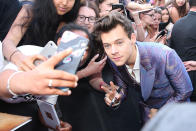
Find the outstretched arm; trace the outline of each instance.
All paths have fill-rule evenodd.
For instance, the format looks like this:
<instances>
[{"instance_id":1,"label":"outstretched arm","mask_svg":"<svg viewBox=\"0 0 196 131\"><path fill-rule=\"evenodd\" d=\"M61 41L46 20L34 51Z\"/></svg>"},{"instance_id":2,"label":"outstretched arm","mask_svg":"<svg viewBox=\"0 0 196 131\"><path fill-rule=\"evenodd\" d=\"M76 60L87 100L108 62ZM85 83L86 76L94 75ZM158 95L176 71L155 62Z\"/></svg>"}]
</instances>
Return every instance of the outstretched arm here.
<instances>
[{"instance_id":1,"label":"outstretched arm","mask_svg":"<svg viewBox=\"0 0 196 131\"><path fill-rule=\"evenodd\" d=\"M57 54L46 61L39 65L34 69L30 71L17 73L12 78L11 75L17 71L11 70L6 70L0 73L0 96L3 97L10 97L12 96L10 92L7 87L8 85L8 80L11 76L11 79L9 81L9 87L11 91L18 95L28 93L36 95L50 95L54 94L59 95L70 95L71 91L64 92L60 90L55 88L56 87L72 87L72 88L77 86L77 83L78 77L69 73L63 71L57 70L54 69L55 65L59 63L63 58L67 56L71 53L71 49L68 49Z\"/></svg>"}]
</instances>

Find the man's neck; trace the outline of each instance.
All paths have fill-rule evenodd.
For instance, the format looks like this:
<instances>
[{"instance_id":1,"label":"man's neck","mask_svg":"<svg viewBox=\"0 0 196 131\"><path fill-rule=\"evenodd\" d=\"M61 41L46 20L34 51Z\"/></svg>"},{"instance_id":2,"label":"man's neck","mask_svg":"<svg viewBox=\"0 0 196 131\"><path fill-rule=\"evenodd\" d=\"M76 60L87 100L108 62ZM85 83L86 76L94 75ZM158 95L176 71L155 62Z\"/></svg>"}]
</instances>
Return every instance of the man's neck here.
<instances>
[{"instance_id":1,"label":"man's neck","mask_svg":"<svg viewBox=\"0 0 196 131\"><path fill-rule=\"evenodd\" d=\"M132 54L131 56L126 64L131 68L133 69L133 68L135 64L137 53L136 45L134 45L132 52L133 56Z\"/></svg>"}]
</instances>

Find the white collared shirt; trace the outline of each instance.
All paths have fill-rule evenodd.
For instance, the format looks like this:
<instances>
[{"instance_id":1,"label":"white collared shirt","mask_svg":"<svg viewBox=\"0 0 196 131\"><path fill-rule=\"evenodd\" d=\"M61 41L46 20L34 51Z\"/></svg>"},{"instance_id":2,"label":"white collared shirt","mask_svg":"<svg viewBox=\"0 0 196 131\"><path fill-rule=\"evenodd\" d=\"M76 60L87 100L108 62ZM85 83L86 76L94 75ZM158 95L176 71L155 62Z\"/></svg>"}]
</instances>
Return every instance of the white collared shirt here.
<instances>
[{"instance_id":1,"label":"white collared shirt","mask_svg":"<svg viewBox=\"0 0 196 131\"><path fill-rule=\"evenodd\" d=\"M137 46L136 44L136 49L137 51L135 65L134 63L133 69L129 67L131 66L126 65L126 69L127 68L129 73L136 81L136 82L140 83L140 58L139 51ZM135 76L133 74L134 72Z\"/></svg>"}]
</instances>

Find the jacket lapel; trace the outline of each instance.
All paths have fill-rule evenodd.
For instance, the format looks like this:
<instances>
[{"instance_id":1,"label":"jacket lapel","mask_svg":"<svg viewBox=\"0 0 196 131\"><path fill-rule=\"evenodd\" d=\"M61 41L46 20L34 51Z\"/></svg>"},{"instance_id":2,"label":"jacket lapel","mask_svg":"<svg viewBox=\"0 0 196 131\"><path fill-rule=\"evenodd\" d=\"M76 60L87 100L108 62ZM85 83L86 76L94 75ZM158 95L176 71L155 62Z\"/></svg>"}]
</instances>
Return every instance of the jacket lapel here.
<instances>
[{"instance_id":1,"label":"jacket lapel","mask_svg":"<svg viewBox=\"0 0 196 131\"><path fill-rule=\"evenodd\" d=\"M145 102L149 97L150 95L154 84L154 80L155 72L153 69L146 71L148 70L145 70L143 66L140 66L141 78L140 85L141 83L141 88L142 96Z\"/></svg>"},{"instance_id":2,"label":"jacket lapel","mask_svg":"<svg viewBox=\"0 0 196 131\"><path fill-rule=\"evenodd\" d=\"M141 77L140 80L142 96L145 102L149 97L150 95L154 84L155 74L155 70L152 66L151 64L152 62L151 56L150 49L145 47L145 45L144 47L142 42L141 45L138 41L136 44L137 44L140 56L140 74L141 72L140 77Z\"/></svg>"}]
</instances>

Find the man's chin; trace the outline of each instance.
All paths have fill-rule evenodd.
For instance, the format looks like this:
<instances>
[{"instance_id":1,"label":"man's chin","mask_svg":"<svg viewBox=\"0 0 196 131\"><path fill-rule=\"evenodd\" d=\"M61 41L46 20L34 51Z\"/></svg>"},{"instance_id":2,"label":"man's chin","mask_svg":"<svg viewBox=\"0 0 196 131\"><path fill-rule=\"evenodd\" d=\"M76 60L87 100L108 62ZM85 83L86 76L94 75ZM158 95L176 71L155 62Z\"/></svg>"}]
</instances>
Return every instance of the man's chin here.
<instances>
[{"instance_id":1,"label":"man's chin","mask_svg":"<svg viewBox=\"0 0 196 131\"><path fill-rule=\"evenodd\" d=\"M122 66L126 63L120 62L116 62L112 61L114 62L116 66Z\"/></svg>"}]
</instances>

